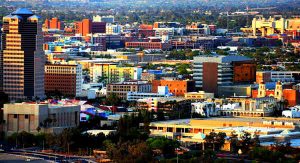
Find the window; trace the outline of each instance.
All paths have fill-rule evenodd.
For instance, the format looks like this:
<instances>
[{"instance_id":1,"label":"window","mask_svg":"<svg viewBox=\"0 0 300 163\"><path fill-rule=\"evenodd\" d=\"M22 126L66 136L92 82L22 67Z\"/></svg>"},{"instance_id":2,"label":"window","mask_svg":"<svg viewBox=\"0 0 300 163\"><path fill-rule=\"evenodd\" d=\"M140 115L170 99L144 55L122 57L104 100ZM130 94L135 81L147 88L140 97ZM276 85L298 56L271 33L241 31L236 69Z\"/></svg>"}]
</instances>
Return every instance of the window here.
<instances>
[{"instance_id":1,"label":"window","mask_svg":"<svg viewBox=\"0 0 300 163\"><path fill-rule=\"evenodd\" d=\"M16 114L14 114L14 118L17 118L19 116Z\"/></svg>"},{"instance_id":2,"label":"window","mask_svg":"<svg viewBox=\"0 0 300 163\"><path fill-rule=\"evenodd\" d=\"M173 132L173 128L168 127L167 130L167 132Z\"/></svg>"},{"instance_id":3,"label":"window","mask_svg":"<svg viewBox=\"0 0 300 163\"><path fill-rule=\"evenodd\" d=\"M25 119L29 119L29 115L27 113L25 116Z\"/></svg>"}]
</instances>

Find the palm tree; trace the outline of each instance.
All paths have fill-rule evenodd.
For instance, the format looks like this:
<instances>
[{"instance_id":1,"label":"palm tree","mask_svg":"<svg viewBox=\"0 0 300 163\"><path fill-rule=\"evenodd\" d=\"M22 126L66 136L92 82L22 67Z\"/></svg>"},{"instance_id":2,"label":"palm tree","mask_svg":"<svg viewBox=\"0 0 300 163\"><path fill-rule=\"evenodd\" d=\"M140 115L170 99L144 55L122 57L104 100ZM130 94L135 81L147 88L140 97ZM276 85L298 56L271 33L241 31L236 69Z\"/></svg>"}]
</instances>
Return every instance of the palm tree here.
<instances>
[{"instance_id":1,"label":"palm tree","mask_svg":"<svg viewBox=\"0 0 300 163\"><path fill-rule=\"evenodd\" d=\"M229 137L229 139L231 147L230 146L231 149L230 150L235 153L237 153L238 149L238 143L239 143L238 139L238 135L234 130Z\"/></svg>"},{"instance_id":2,"label":"palm tree","mask_svg":"<svg viewBox=\"0 0 300 163\"><path fill-rule=\"evenodd\" d=\"M97 83L103 83L103 85L107 85L106 84L107 77L103 76L98 76L97 79Z\"/></svg>"},{"instance_id":3,"label":"palm tree","mask_svg":"<svg viewBox=\"0 0 300 163\"><path fill-rule=\"evenodd\" d=\"M41 128L39 125L36 129L39 133L40 132Z\"/></svg>"}]
</instances>

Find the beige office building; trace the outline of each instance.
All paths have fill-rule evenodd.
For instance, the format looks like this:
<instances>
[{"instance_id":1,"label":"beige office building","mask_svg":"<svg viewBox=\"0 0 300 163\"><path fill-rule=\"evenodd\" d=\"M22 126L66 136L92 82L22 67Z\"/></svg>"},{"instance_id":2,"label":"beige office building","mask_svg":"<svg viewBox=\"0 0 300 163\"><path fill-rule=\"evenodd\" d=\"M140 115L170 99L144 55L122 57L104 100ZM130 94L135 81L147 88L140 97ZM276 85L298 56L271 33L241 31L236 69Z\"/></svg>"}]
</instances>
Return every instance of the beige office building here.
<instances>
[{"instance_id":1,"label":"beige office building","mask_svg":"<svg viewBox=\"0 0 300 163\"><path fill-rule=\"evenodd\" d=\"M32 133L44 132L57 133L61 132L64 128L75 127L79 125L80 113L80 106L74 105L54 105L46 104L24 103L17 103L13 104L5 104L3 110L3 116L5 123L4 130L8 136L16 132L20 132L24 131ZM37 129L40 128L40 130Z\"/></svg>"}]
</instances>

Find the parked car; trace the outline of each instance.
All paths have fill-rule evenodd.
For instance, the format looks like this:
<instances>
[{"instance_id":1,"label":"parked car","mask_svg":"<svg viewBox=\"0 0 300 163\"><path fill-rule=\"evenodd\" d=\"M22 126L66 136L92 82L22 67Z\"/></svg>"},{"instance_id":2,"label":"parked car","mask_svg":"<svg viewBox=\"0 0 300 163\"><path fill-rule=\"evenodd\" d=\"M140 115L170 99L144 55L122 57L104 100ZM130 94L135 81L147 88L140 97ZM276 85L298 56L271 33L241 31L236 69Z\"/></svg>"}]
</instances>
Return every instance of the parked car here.
<instances>
[{"instance_id":1,"label":"parked car","mask_svg":"<svg viewBox=\"0 0 300 163\"><path fill-rule=\"evenodd\" d=\"M289 110L285 110L282 112L282 116L290 118L300 118L300 106L295 106L293 108L292 106Z\"/></svg>"}]
</instances>

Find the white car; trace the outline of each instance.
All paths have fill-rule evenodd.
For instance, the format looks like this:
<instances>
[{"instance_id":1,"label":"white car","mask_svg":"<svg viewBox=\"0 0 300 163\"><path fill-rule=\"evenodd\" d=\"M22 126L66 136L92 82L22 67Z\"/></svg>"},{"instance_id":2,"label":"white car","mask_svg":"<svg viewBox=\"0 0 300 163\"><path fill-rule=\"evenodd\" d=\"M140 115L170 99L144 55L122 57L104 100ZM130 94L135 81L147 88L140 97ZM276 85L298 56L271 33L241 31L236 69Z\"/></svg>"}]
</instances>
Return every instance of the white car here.
<instances>
[{"instance_id":1,"label":"white car","mask_svg":"<svg viewBox=\"0 0 300 163\"><path fill-rule=\"evenodd\" d=\"M300 106L294 106L296 107L291 107L290 110L285 110L282 112L282 116L290 118L300 118Z\"/></svg>"}]
</instances>

